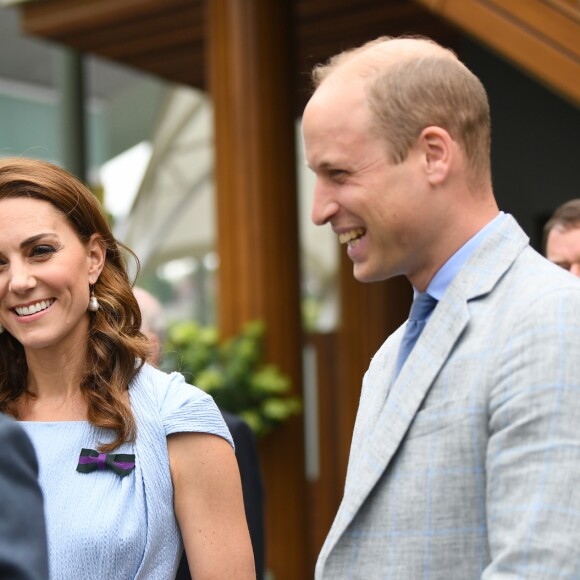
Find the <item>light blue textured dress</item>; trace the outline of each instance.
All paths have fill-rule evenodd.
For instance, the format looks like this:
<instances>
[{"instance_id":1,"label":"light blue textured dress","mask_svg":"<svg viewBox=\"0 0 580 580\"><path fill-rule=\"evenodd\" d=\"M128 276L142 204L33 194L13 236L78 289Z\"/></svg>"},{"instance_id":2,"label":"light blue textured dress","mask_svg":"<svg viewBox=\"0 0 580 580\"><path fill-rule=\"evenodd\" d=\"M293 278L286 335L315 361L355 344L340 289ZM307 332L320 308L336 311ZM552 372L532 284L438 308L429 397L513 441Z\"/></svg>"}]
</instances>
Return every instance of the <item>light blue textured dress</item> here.
<instances>
[{"instance_id":1,"label":"light blue textured dress","mask_svg":"<svg viewBox=\"0 0 580 580\"><path fill-rule=\"evenodd\" d=\"M126 580L134 579L167 580L174 578L182 550L182 543L173 508L173 488L170 475L166 436L180 432L201 432L219 435L233 444L230 434L213 399L202 391L186 383L180 373L166 374L146 364L128 389L137 425L136 442L124 444L113 452L135 454L135 469L123 478L111 470L78 473L76 469L81 448L97 449L99 443L111 441L113 436L110 430L96 428L87 422L20 422L32 441L38 457L40 483L44 494L48 536L50 576L55 580L76 580L83 578Z\"/></svg>"}]
</instances>

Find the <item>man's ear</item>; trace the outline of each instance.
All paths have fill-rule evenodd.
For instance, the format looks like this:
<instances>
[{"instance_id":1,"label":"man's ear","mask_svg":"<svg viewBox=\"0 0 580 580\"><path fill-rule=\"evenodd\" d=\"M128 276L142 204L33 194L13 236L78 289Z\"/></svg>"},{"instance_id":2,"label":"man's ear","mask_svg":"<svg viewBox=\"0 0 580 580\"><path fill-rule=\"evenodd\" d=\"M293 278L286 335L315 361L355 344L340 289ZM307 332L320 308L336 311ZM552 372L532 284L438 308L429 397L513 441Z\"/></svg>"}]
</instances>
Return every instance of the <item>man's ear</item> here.
<instances>
[{"instance_id":1,"label":"man's ear","mask_svg":"<svg viewBox=\"0 0 580 580\"><path fill-rule=\"evenodd\" d=\"M89 262L89 283L94 284L100 276L104 266L106 255L106 249L105 244L101 236L95 233L90 237L87 247L88 254L87 255Z\"/></svg>"},{"instance_id":2,"label":"man's ear","mask_svg":"<svg viewBox=\"0 0 580 580\"><path fill-rule=\"evenodd\" d=\"M424 169L428 180L432 185L440 185L448 176L455 151L453 140L447 131L437 126L431 126L424 128L419 137L418 143L421 149Z\"/></svg>"}]
</instances>

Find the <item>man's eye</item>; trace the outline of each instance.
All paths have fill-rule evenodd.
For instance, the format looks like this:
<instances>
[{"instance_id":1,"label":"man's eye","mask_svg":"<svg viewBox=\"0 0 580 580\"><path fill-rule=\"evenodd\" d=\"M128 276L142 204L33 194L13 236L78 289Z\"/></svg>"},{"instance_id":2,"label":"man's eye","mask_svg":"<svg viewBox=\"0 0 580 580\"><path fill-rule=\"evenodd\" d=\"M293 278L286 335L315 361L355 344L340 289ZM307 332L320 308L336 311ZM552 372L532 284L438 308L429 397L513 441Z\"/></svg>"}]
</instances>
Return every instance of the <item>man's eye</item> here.
<instances>
[{"instance_id":1,"label":"man's eye","mask_svg":"<svg viewBox=\"0 0 580 580\"><path fill-rule=\"evenodd\" d=\"M337 169L329 171L329 175L333 180L340 181L345 179L348 173L344 170Z\"/></svg>"}]
</instances>

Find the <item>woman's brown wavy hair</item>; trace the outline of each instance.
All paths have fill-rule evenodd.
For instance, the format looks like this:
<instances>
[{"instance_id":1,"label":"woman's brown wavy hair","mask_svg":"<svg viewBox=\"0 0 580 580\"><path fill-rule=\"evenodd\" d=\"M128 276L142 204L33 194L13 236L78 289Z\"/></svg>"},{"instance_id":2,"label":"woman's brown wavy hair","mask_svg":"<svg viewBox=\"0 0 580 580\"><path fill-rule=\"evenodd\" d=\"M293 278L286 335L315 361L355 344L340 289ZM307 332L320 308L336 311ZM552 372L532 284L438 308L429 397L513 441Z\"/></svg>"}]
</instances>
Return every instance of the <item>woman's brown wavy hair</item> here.
<instances>
[{"instance_id":1,"label":"woman's brown wavy hair","mask_svg":"<svg viewBox=\"0 0 580 580\"><path fill-rule=\"evenodd\" d=\"M127 395L130 383L148 356L147 340L140 332L141 316L138 304L133 294L122 250L133 258L138 268L138 259L132 251L115 239L96 197L83 183L60 167L47 162L23 158L0 158L0 199L25 197L48 202L64 215L83 243L87 243L93 234L99 234L106 248L106 256L103 269L93 289L100 305L97 312L91 312L87 342L85 368L80 379L80 387L88 405L88 419L93 425L113 430L116 434L115 440L100 447L103 452L110 452L123 442L135 440L136 426ZM18 408L23 396L30 395L26 390L28 368L23 346L7 332L0 334L0 410L18 418Z\"/></svg>"}]
</instances>

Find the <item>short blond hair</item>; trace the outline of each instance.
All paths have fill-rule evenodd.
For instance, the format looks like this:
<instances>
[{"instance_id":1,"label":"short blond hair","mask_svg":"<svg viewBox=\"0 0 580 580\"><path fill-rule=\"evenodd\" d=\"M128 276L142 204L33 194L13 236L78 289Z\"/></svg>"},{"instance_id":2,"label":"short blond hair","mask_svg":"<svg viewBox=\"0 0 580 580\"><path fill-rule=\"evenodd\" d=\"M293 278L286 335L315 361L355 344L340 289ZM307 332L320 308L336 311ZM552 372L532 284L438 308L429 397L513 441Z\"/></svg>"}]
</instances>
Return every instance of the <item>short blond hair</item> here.
<instances>
[{"instance_id":1,"label":"short blond hair","mask_svg":"<svg viewBox=\"0 0 580 580\"><path fill-rule=\"evenodd\" d=\"M334 56L324 65L317 65L313 70L312 77L316 89L337 70L346 71L364 79L366 98L372 117L373 129L377 135L384 138L392 161L398 163L403 161L425 127L436 126L445 129L460 146L464 152L470 172L478 183L490 180L490 158L491 128L489 104L486 92L480 80L462 63L458 60L454 52L441 46L430 39L419 37L381 37L356 48L345 51ZM405 50L400 53L390 50L397 41L404 41Z\"/></svg>"}]
</instances>

